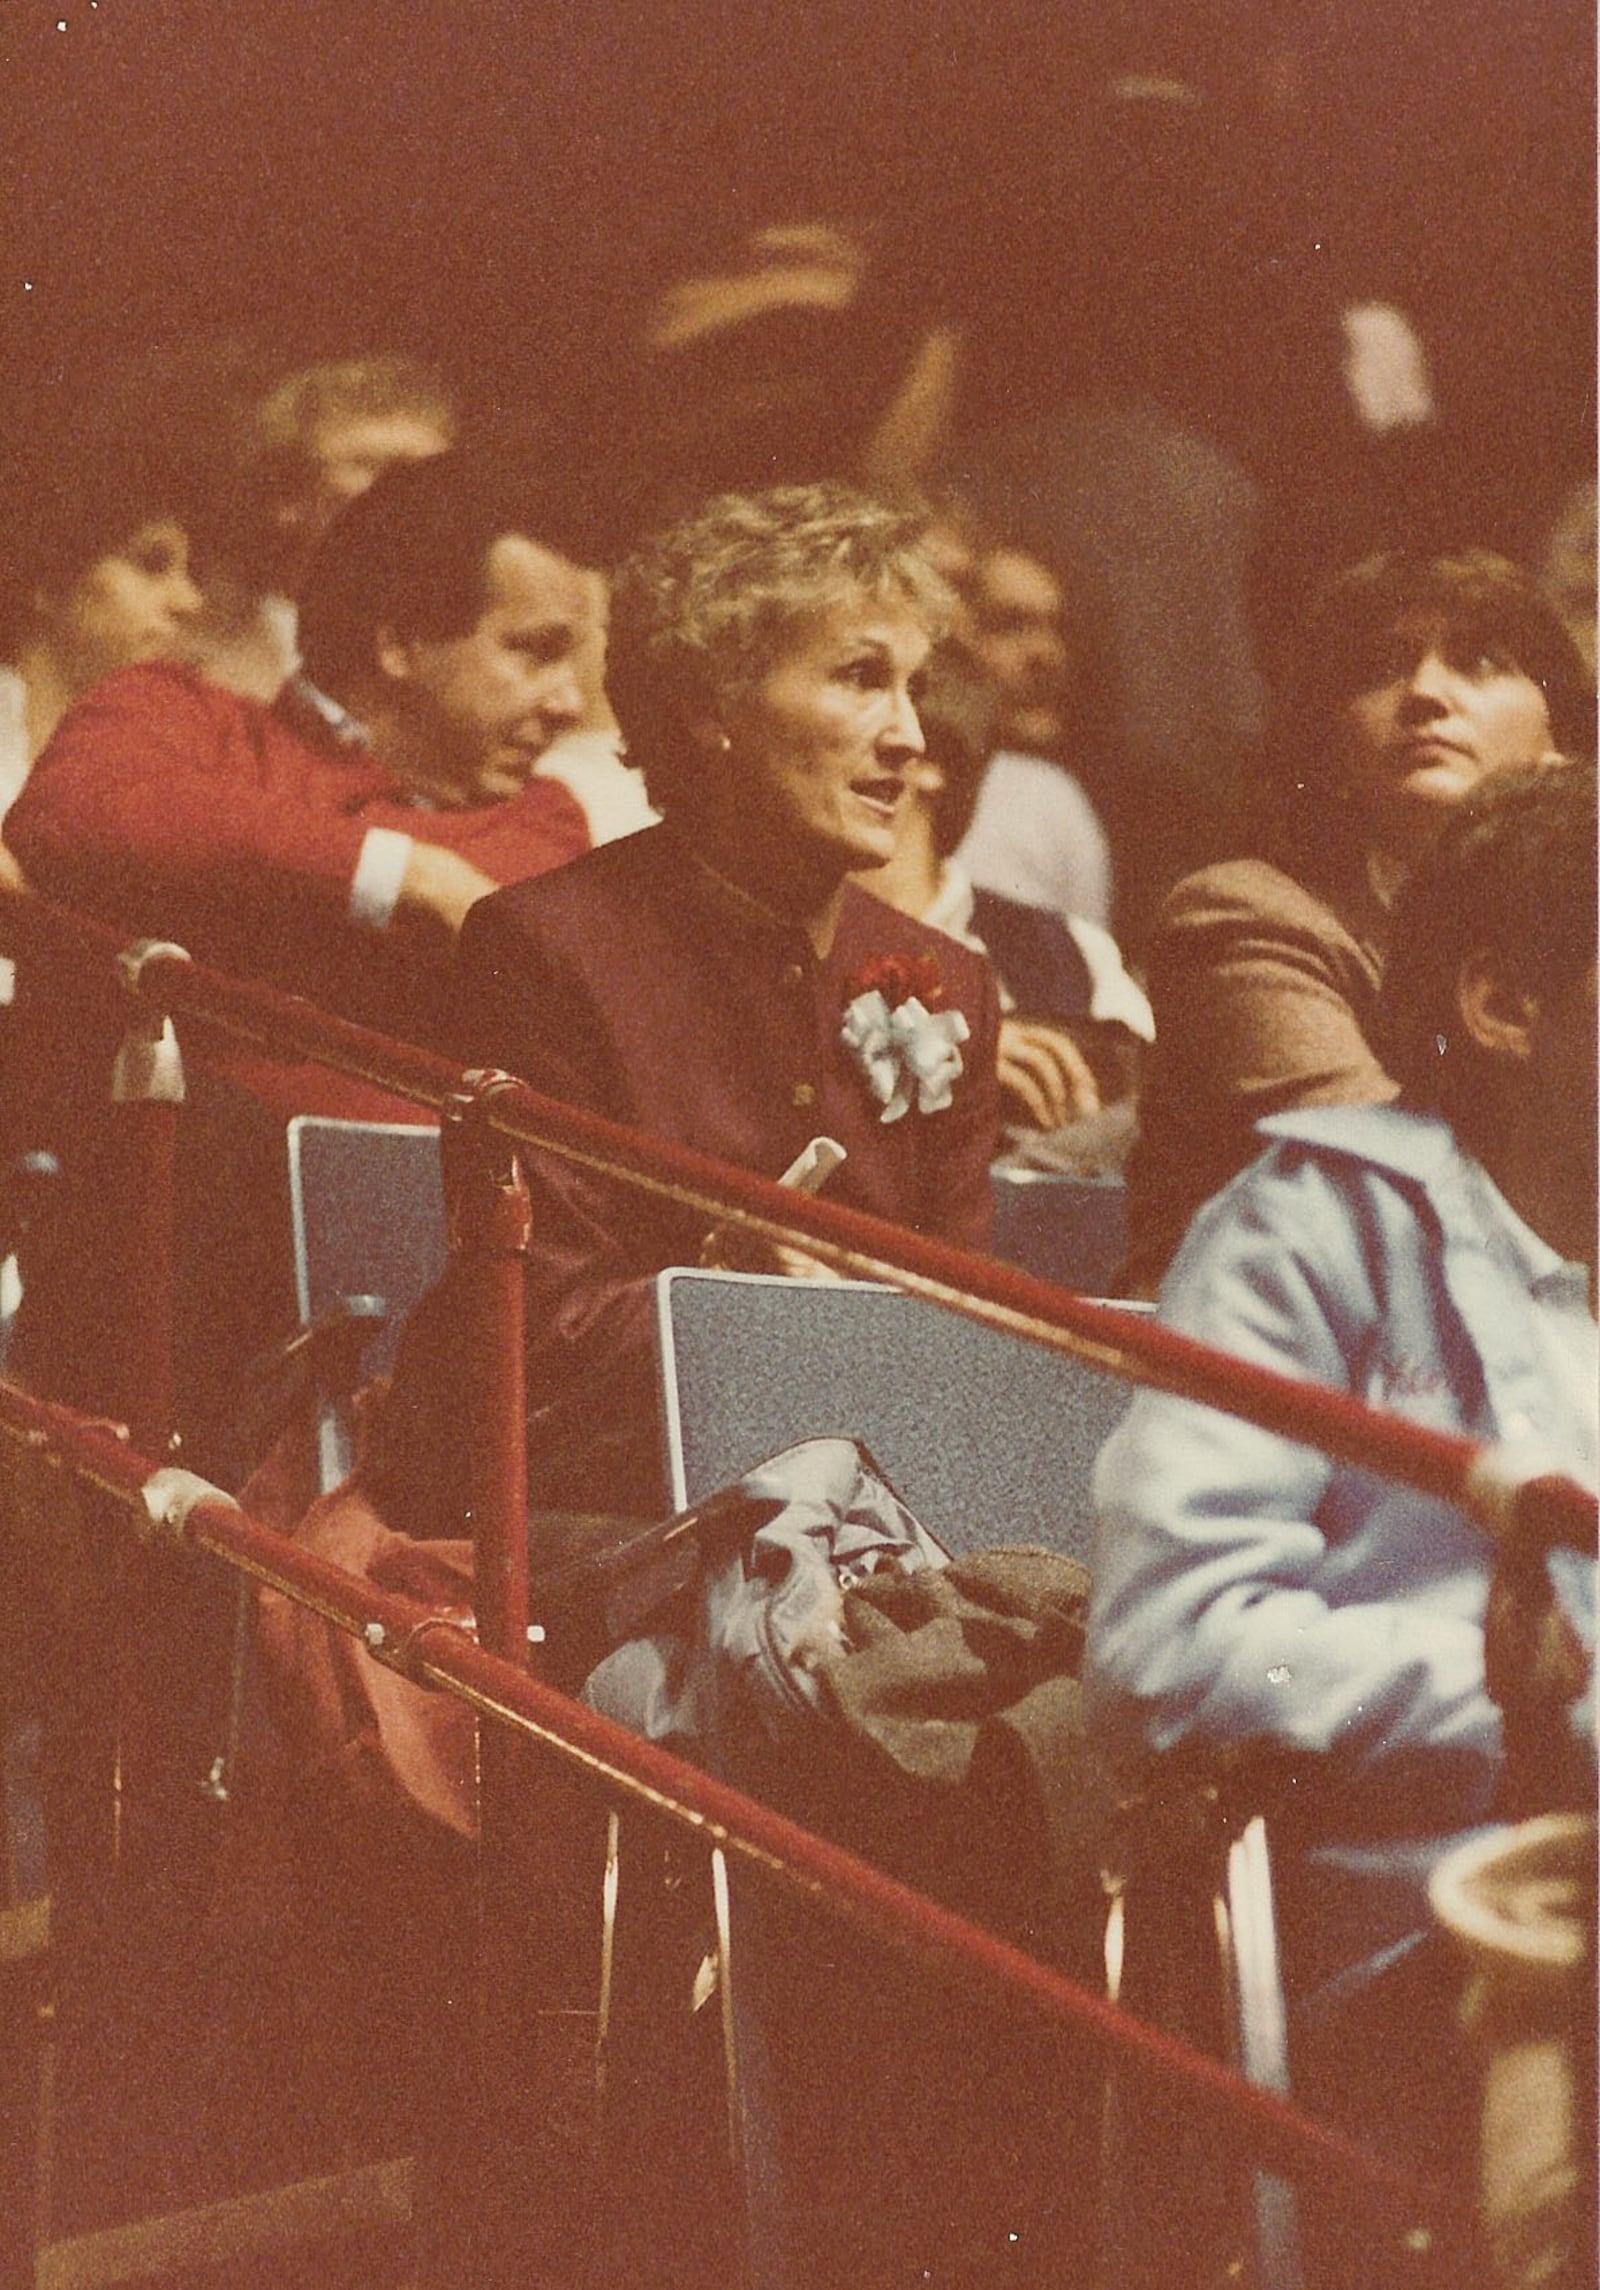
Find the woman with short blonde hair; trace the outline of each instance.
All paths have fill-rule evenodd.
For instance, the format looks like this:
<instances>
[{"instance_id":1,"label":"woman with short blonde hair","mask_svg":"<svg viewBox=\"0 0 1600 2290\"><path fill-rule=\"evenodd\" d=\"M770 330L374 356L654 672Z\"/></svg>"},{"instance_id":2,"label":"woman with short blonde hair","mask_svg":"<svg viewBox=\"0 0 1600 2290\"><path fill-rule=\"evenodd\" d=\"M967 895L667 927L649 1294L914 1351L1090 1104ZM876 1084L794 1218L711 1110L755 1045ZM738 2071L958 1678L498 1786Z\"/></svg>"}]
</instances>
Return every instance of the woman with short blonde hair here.
<instances>
[{"instance_id":1,"label":"woman with short blonde hair","mask_svg":"<svg viewBox=\"0 0 1600 2290\"><path fill-rule=\"evenodd\" d=\"M549 1095L777 1180L793 1174L819 1138L844 1147L828 1196L958 1243L985 1243L998 1119L995 986L983 957L874 899L850 878L893 857L897 814L924 743L915 698L948 599L909 519L839 485L720 497L655 537L618 576L613 607L610 691L633 759L641 765L663 821L475 906L460 938L458 1043L464 1057L509 1068ZM663 1502L655 1414L652 1278L666 1265L706 1263L816 1277L823 1268L797 1250L746 1244L704 1219L537 1152L528 1160L535 1207L529 1273L530 1466L540 1498L557 1507L653 1513ZM415 1504L418 1459L408 1451L382 1473L390 1514ZM438 1457L419 1462L438 1485ZM449 1379L447 1343L435 1373Z\"/></svg>"},{"instance_id":2,"label":"woman with short blonde hair","mask_svg":"<svg viewBox=\"0 0 1600 2290\"><path fill-rule=\"evenodd\" d=\"M722 704L760 683L804 621L855 596L901 605L934 641L946 631L954 609L954 597L920 545L925 518L886 506L839 482L826 482L716 497L653 537L617 572L612 591L606 677L609 698L631 755L644 768L651 799L664 814L693 795L707 755L694 727Z\"/></svg>"}]
</instances>

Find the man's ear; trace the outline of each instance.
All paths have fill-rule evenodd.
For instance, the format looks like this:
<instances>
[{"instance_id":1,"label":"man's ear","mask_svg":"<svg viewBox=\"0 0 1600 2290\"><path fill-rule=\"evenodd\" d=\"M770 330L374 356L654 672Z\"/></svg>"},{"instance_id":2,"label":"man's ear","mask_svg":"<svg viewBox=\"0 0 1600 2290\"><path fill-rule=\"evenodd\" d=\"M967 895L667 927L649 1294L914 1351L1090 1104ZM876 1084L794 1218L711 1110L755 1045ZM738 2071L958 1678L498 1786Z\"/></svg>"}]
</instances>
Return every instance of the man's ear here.
<instances>
[{"instance_id":1,"label":"man's ear","mask_svg":"<svg viewBox=\"0 0 1600 2290\"><path fill-rule=\"evenodd\" d=\"M1529 1058L1538 1006L1535 996L1510 984L1485 952L1475 952L1464 960L1457 975L1456 1004L1465 1033L1485 1052L1520 1062Z\"/></svg>"}]
</instances>

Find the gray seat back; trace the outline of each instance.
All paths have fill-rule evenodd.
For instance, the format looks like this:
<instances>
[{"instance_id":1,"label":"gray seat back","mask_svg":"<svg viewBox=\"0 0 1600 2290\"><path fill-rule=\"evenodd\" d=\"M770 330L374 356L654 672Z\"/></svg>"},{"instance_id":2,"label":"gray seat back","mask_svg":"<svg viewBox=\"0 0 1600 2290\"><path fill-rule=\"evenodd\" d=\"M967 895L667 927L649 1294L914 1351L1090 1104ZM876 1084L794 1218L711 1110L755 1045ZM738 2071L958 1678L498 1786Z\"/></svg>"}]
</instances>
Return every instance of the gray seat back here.
<instances>
[{"instance_id":1,"label":"gray seat back","mask_svg":"<svg viewBox=\"0 0 1600 2290\"><path fill-rule=\"evenodd\" d=\"M657 1289L669 1484L675 1506L701 1499L793 1440L839 1433L862 1440L918 1518L954 1553L997 1544L1039 1543L1087 1563L1091 1538L1090 1477L1099 1448L1127 1406L1128 1387L1085 1365L876 1284L795 1282L766 1276L674 1269L659 1276Z\"/></svg>"},{"instance_id":2,"label":"gray seat back","mask_svg":"<svg viewBox=\"0 0 1600 2290\"><path fill-rule=\"evenodd\" d=\"M1004 1261L1081 1294L1101 1296L1117 1276L1125 1260L1128 1246L1125 1187L1120 1177L1087 1177L1022 1168L996 1167L990 1174L994 1205L993 1251Z\"/></svg>"},{"instance_id":3,"label":"gray seat back","mask_svg":"<svg viewBox=\"0 0 1600 2290\"><path fill-rule=\"evenodd\" d=\"M373 1374L391 1369L403 1321L445 1271L448 1253L437 1128L431 1125L363 1122L302 1114L288 1124L288 1167L296 1301L302 1323L308 1324L349 1296L380 1296L387 1310L386 1326L367 1356ZM339 1409L328 1409L319 1425L319 1473L324 1488L337 1483L350 1468L349 1432Z\"/></svg>"}]
</instances>

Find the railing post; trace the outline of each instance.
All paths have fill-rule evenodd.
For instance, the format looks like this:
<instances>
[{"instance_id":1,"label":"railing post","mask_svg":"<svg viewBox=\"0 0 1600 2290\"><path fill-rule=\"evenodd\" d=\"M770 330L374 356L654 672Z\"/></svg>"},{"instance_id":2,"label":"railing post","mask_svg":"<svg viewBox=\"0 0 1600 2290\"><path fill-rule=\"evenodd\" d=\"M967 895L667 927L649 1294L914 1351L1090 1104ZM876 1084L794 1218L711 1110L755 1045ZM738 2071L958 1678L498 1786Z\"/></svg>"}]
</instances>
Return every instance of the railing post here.
<instances>
[{"instance_id":1,"label":"railing post","mask_svg":"<svg viewBox=\"0 0 1600 2290\"><path fill-rule=\"evenodd\" d=\"M165 1459L175 1441L175 1262L177 1235L176 1182L178 1128L186 1093L182 1058L170 1015L144 998L144 973L152 959L190 960L185 948L146 939L124 949L115 960L131 1004L111 1073L110 1097L129 1150L119 1158L127 1190L127 1344L119 1396L135 1444L142 1451ZM115 1603L115 1737L112 1776L112 1852L123 1873L160 1864L172 1857L172 1840L165 1834L182 1756L181 1726L163 1695L165 1663L152 1661L150 1646L162 1640L170 1564L138 1550L119 1553Z\"/></svg>"},{"instance_id":2,"label":"railing post","mask_svg":"<svg viewBox=\"0 0 1600 2290\"><path fill-rule=\"evenodd\" d=\"M136 1444L147 1454L165 1455L173 1443L177 1139L185 1082L182 1058L170 1016L140 1001L144 968L154 958L189 961L186 950L170 943L141 941L117 957L126 985L136 1000L114 1062L111 1099L132 1132L130 1226L130 1336L122 1403Z\"/></svg>"},{"instance_id":3,"label":"railing post","mask_svg":"<svg viewBox=\"0 0 1600 2290\"><path fill-rule=\"evenodd\" d=\"M469 2250L472 2281L488 2290L567 2276L562 2249L581 2228L550 2159L550 2117L563 2102L564 2029L554 2013L552 1925L559 1922L527 1843L531 1827L543 1834L570 1790L561 1777L539 1772L525 1745L502 1726L480 1725L476 1989L473 2001L474 2068L449 2131L436 2186L446 2216L425 2222L424 2232L443 2230L444 2272ZM513 1084L504 1073L467 1073L463 1093L446 1105L443 1144L446 1203L471 1451L469 1498L474 1540L478 1644L522 1669L529 1666L527 1423L525 1401L525 1272L532 1213L516 1147L485 1119L497 1093ZM440 2268L429 2262L423 2276L431 2284ZM449 2218L465 2197L468 2215Z\"/></svg>"},{"instance_id":4,"label":"railing post","mask_svg":"<svg viewBox=\"0 0 1600 2290\"><path fill-rule=\"evenodd\" d=\"M528 1658L527 1474L524 1345L525 1319L525 1262L531 1227L529 1195L515 1146L483 1118L496 1090L510 1085L510 1076L484 1070L467 1074L465 1092L446 1107L443 1146L449 1242L463 1303L463 1364L471 1431L471 1490L479 1643L488 1651L524 1667Z\"/></svg>"}]
</instances>

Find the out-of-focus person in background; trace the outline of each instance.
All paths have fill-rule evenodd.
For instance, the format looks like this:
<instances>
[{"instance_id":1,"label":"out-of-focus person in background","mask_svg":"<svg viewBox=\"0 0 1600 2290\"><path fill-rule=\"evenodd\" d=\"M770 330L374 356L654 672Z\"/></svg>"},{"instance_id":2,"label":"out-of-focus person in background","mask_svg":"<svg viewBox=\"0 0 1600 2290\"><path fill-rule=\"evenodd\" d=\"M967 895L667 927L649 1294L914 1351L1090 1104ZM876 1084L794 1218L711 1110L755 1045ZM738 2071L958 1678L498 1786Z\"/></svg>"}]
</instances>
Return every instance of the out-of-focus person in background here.
<instances>
[{"instance_id":1,"label":"out-of-focus person in background","mask_svg":"<svg viewBox=\"0 0 1600 2290\"><path fill-rule=\"evenodd\" d=\"M359 496L387 466L439 455L457 441L458 419L452 394L440 375L408 354L388 351L299 368L256 392L242 390L232 408L214 409L220 432L207 532L206 613L191 634L187 656L214 681L248 698L270 703L299 664L295 605L318 543L342 507Z\"/></svg>"},{"instance_id":2,"label":"out-of-focus person in background","mask_svg":"<svg viewBox=\"0 0 1600 2290\"><path fill-rule=\"evenodd\" d=\"M658 514L671 514L720 491L838 477L893 496L921 482L943 454L952 418L959 365L959 336L936 312L920 309L871 229L824 219L766 224L739 237L725 256L665 288L643 317L632 420L641 489Z\"/></svg>"},{"instance_id":3,"label":"out-of-focus person in background","mask_svg":"<svg viewBox=\"0 0 1600 2290\"><path fill-rule=\"evenodd\" d=\"M171 440L105 407L74 408L7 453L0 475L0 663L0 820L10 810L38 756L71 704L100 679L130 665L175 656L203 603L190 566L188 478ZM15 881L17 871L8 851L0 851L0 876Z\"/></svg>"},{"instance_id":4,"label":"out-of-focus person in background","mask_svg":"<svg viewBox=\"0 0 1600 2290\"><path fill-rule=\"evenodd\" d=\"M1182 22L1159 10L1150 28L1129 20L1109 36L1126 60L1081 107L1076 134L1035 160L1037 199L1031 210L1011 212L1002 305L971 331L971 367L990 366L988 391L975 387L941 474L999 534L1047 562L1104 639L1114 698L1115 772L1091 791L1119 862L1117 932L1134 959L1142 961L1161 896L1177 877L1236 848L1241 794L1265 726L1266 694L1251 615L1251 574L1262 532L1263 486L1213 416L1215 367L1255 316L1240 238L1241 198L1226 107L1190 69Z\"/></svg>"},{"instance_id":5,"label":"out-of-focus person in background","mask_svg":"<svg viewBox=\"0 0 1600 2290\"><path fill-rule=\"evenodd\" d=\"M948 495L941 500L933 533L935 553L961 604L954 637L986 684L991 700L990 752L958 858L975 885L1003 897L1110 930L1114 911L1115 858L1089 787L1104 785L1117 769L1109 735L1110 694L1082 613L1070 607L1063 583L1038 555L984 528L967 506Z\"/></svg>"},{"instance_id":6,"label":"out-of-focus person in background","mask_svg":"<svg viewBox=\"0 0 1600 2290\"><path fill-rule=\"evenodd\" d=\"M1100 1174L1120 1165L1132 1135L1133 1101L1144 1046L1153 1036L1153 1019L1143 991L1127 973L1113 938L1097 923L976 888L965 867L963 838L985 773L996 694L974 671L963 646L949 642L935 654L918 706L926 748L905 767L906 789L897 812L894 855L887 865L858 876L861 886L903 912L988 955L996 970L1002 1013L997 1061L1008 1148L1037 1164Z\"/></svg>"},{"instance_id":7,"label":"out-of-focus person in background","mask_svg":"<svg viewBox=\"0 0 1600 2290\"><path fill-rule=\"evenodd\" d=\"M1566 626L1592 680L1596 671L1597 549L1597 483L1592 475L1577 481L1564 496L1546 540L1539 570L1543 589Z\"/></svg>"},{"instance_id":8,"label":"out-of-focus person in background","mask_svg":"<svg viewBox=\"0 0 1600 2290\"><path fill-rule=\"evenodd\" d=\"M1490 772L1552 753L1593 753L1593 691L1564 627L1529 575L1500 557L1472 549L1453 556L1374 557L1333 581L1310 615L1284 693L1255 855L1219 864L1180 882L1166 903L1148 971L1157 1029L1129 1171L1130 1287L1150 1294L1199 1206L1256 1154L1258 1120L1300 1106L1387 1102L1397 1091L1376 1044L1375 1023L1393 898L1456 805Z\"/></svg>"}]
</instances>

